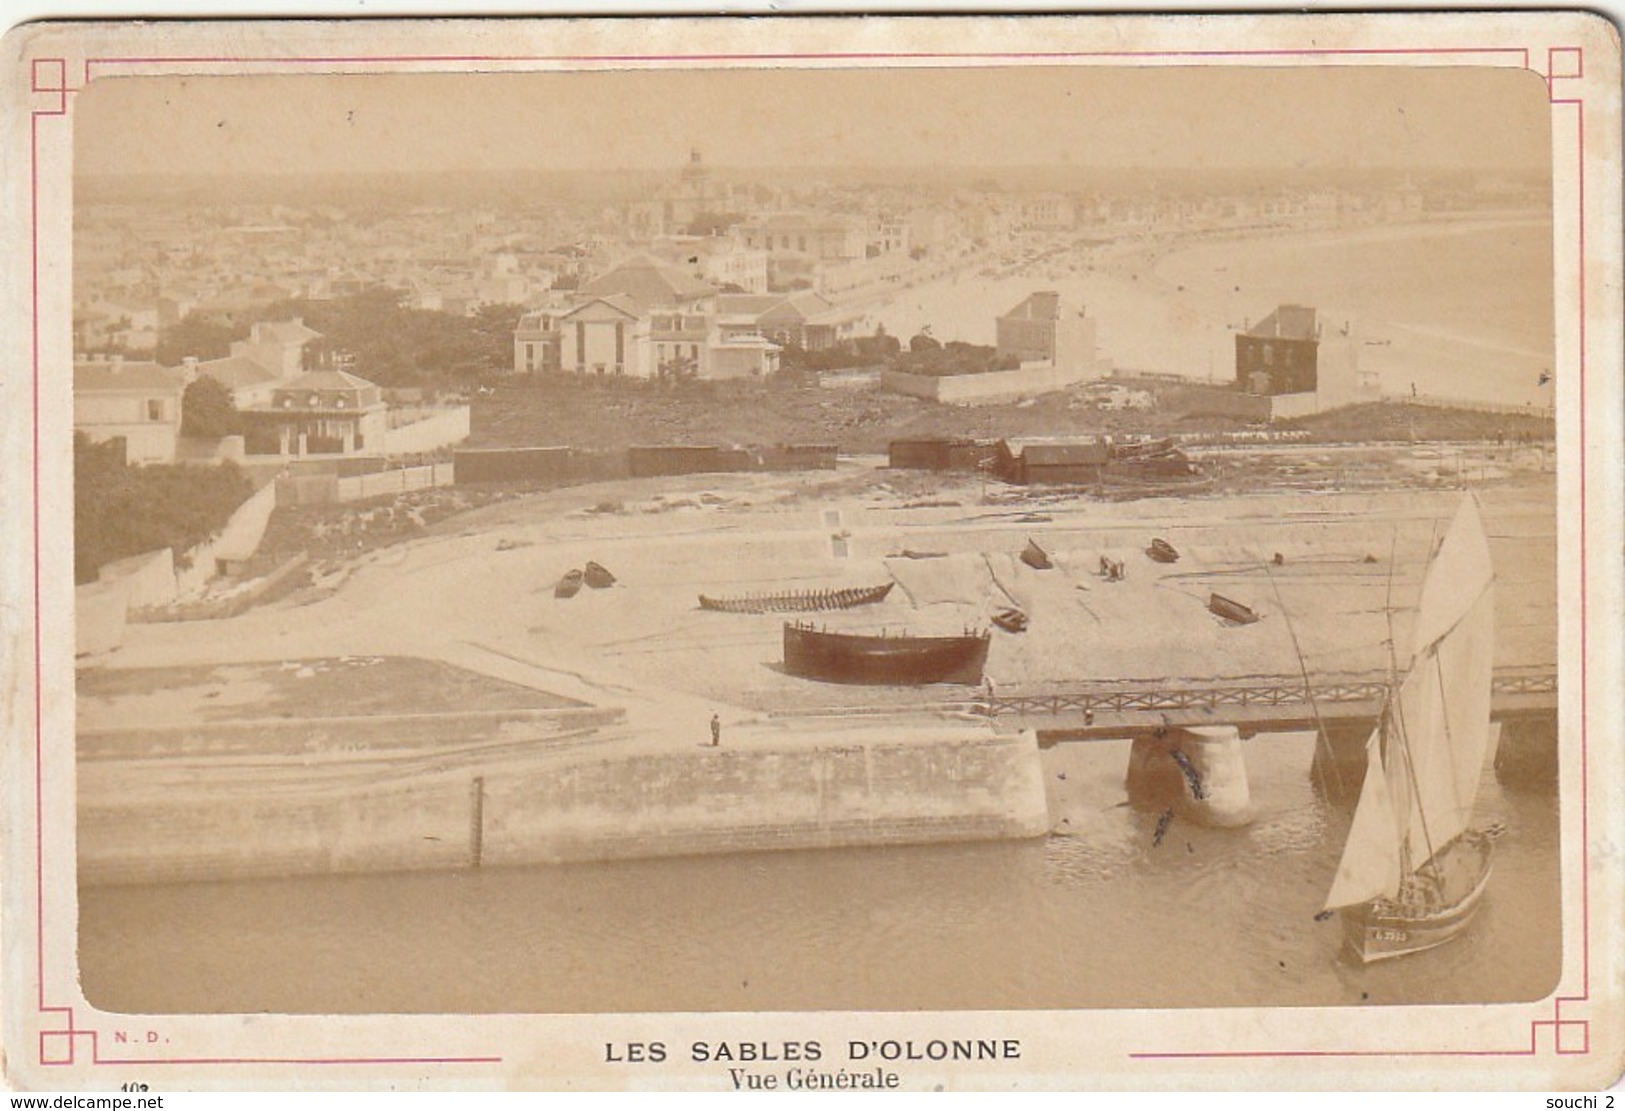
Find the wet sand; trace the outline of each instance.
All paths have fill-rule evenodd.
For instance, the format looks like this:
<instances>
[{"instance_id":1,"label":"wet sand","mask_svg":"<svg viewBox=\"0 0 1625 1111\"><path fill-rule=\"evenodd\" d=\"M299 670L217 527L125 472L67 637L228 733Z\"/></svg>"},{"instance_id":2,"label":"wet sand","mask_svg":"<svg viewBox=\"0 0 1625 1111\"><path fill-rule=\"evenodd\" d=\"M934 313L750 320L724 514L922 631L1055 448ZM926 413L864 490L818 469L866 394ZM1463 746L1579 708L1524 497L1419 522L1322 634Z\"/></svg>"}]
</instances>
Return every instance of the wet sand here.
<instances>
[{"instance_id":1,"label":"wet sand","mask_svg":"<svg viewBox=\"0 0 1625 1111\"><path fill-rule=\"evenodd\" d=\"M696 596L898 582L885 603L817 617L834 629L940 632L985 626L994 610L1014 603L1033 618L1027 633L997 633L987 669L1005 688L1095 680L1297 674L1294 634L1310 669L1343 672L1383 668L1390 609L1401 644L1429 544L1462 495L1455 490L1331 494L1277 493L1105 504L1085 499L1047 498L1038 509L983 503L976 479L944 478L942 496L926 506L887 487L884 472L847 464L838 475L717 475L623 482L556 491L470 513L450 532L366 556L332 597L306 605L277 604L225 621L133 626L108 666L122 668L375 654L433 658L590 705L626 708L625 737L669 735L673 722L692 722L696 736L716 710L731 730L779 713L856 706L900 708L975 696L967 687L867 688L808 682L782 672L782 616L701 612ZM1555 660L1555 514L1550 476L1530 476L1487 488L1483 496L1502 586L1497 663L1540 666ZM556 599L551 586L562 572L592 558L618 575L616 587ZM1228 628L1205 609L1212 590L1242 600L1267 615L1253 627ZM1015 558L1030 536L1052 553L1057 568L1036 573ZM1152 536L1166 537L1184 554L1177 564L1156 564L1143 553ZM1128 580L1110 584L1095 574L1101 554L1126 561ZM938 561L894 558L904 548L949 553ZM624 504L619 514L591 511L607 499Z\"/></svg>"}]
</instances>

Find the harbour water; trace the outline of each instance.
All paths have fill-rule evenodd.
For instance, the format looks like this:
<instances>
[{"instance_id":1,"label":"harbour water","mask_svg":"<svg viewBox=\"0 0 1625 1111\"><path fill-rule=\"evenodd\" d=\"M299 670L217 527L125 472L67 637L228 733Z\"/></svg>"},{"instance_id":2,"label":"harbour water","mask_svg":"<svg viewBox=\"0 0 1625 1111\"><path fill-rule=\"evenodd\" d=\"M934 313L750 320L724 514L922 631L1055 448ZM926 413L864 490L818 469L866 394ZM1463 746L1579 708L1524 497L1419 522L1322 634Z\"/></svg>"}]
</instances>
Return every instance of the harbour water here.
<instances>
[{"instance_id":1,"label":"harbour water","mask_svg":"<svg viewBox=\"0 0 1625 1111\"><path fill-rule=\"evenodd\" d=\"M1129 808L1123 786L1127 742L1060 744L1043 757L1059 834L1033 841L659 859L585 865L142 887L104 887L81 890L80 976L89 1002L105 1010L141 1012L537 1012L1090 1008L1501 1002L1538 999L1554 988L1561 965L1557 801L1553 790L1504 788L1487 768L1476 812L1480 823L1504 823L1488 898L1468 934L1442 949L1362 969L1340 953L1340 923L1316 920L1350 820L1349 803L1330 804L1311 783L1312 735L1263 735L1245 744L1257 820L1246 829L1206 829L1175 819L1157 844L1158 814Z\"/></svg>"}]
</instances>

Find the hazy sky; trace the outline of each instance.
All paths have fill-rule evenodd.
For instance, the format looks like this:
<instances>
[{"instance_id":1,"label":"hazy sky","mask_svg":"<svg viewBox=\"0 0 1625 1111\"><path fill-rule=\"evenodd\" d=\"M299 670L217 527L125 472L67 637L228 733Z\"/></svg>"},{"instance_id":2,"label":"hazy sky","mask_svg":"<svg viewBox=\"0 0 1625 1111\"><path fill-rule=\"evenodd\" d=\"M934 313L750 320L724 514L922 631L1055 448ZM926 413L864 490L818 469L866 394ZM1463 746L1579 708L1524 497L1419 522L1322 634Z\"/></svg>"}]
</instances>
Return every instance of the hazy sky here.
<instances>
[{"instance_id":1,"label":"hazy sky","mask_svg":"<svg viewBox=\"0 0 1625 1111\"><path fill-rule=\"evenodd\" d=\"M1550 161L1545 84L1532 73L1512 69L1348 66L1303 68L1044 68L861 70L619 71L614 73L114 78L98 80L80 94L75 110L78 168L85 172L352 172L466 169L672 168L698 145L711 165L741 167L788 165L1069 165L1135 167L1542 167Z\"/></svg>"}]
</instances>

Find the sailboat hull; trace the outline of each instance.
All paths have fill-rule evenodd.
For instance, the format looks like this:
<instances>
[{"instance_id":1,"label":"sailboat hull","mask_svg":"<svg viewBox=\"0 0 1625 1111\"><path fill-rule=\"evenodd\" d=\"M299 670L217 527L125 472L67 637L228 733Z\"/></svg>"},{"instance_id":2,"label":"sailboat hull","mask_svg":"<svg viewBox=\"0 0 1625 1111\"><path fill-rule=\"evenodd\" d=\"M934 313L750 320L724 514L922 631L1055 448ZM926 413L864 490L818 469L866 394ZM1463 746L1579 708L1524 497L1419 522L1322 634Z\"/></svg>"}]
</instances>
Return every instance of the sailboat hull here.
<instances>
[{"instance_id":1,"label":"sailboat hull","mask_svg":"<svg viewBox=\"0 0 1625 1111\"><path fill-rule=\"evenodd\" d=\"M1481 901L1491 872L1492 840L1478 831L1468 831L1440 851L1426 867L1432 879L1412 878L1396 899L1381 899L1342 910L1346 947L1364 964L1432 949L1453 940L1467 928Z\"/></svg>"}]
</instances>

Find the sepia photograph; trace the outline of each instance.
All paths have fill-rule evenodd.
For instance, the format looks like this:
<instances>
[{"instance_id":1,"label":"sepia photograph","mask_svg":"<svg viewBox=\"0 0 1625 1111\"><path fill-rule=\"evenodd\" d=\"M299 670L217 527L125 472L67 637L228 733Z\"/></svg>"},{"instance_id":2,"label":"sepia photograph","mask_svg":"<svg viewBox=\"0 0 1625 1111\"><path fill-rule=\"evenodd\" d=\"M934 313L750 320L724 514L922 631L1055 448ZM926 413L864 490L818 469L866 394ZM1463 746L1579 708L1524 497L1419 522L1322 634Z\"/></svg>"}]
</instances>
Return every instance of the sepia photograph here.
<instances>
[{"instance_id":1,"label":"sepia photograph","mask_svg":"<svg viewBox=\"0 0 1625 1111\"><path fill-rule=\"evenodd\" d=\"M1545 46L1528 20L1332 19L1336 51L1287 23L1001 19L402 23L388 42L329 24L56 28L21 43L31 100L33 271L10 326L36 369L10 440L32 473L32 657L7 676L36 719L7 748L30 802L9 812L8 929L33 931L40 1015L6 1017L49 1084L91 1085L101 1062L214 1057L215 1032L264 1068L252 1016L308 1046L318 1027L427 1042L459 1015L501 1050L454 1081L688 1087L1068 1087L1128 1068L1127 1085L1180 1083L1131 1068L1148 1058L1261 1057L1307 1048L1416 1069L1487 1055L1492 1085L1605 1085L1618 1074L1618 855L1593 857L1591 837L1619 826L1617 681L1593 661L1617 660L1617 568L1585 569L1617 527L1617 411L1587 427L1587 396L1617 400L1617 223L1617 135L1576 134L1582 85L1618 113L1617 51ZM597 1021L564 1058L514 1048L504 1015ZM1138 1041L1091 1064L1064 1055L1075 1028ZM1255 1010L1258 1038L1236 1053L1218 1016ZM1575 16L1549 32L1600 43L1602 21ZM994 46L974 52L955 31L982 24ZM1155 39L1136 55L1106 25ZM1588 152L1612 166L1577 189Z\"/></svg>"}]
</instances>

